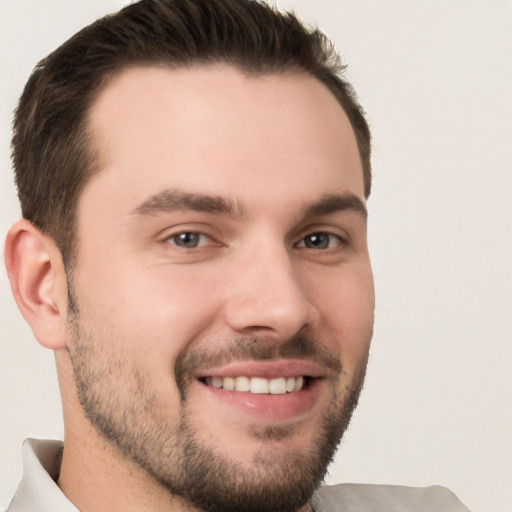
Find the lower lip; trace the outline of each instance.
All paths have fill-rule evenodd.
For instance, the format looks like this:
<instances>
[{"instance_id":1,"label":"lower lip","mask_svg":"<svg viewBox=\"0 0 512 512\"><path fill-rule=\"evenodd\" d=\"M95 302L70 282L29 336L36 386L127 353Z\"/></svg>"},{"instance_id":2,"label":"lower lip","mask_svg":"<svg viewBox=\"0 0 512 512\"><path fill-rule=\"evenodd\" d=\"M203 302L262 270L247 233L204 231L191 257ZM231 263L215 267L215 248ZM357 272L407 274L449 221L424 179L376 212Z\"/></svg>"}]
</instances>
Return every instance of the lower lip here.
<instances>
[{"instance_id":1,"label":"lower lip","mask_svg":"<svg viewBox=\"0 0 512 512\"><path fill-rule=\"evenodd\" d=\"M199 382L203 389L209 393L212 399L223 404L228 406L231 410L235 410L243 414L265 422L279 422L294 419L305 414L313 408L319 391L321 379L311 379L307 387L300 391L278 395L266 394L258 394L246 392L231 391L206 385Z\"/></svg>"}]
</instances>

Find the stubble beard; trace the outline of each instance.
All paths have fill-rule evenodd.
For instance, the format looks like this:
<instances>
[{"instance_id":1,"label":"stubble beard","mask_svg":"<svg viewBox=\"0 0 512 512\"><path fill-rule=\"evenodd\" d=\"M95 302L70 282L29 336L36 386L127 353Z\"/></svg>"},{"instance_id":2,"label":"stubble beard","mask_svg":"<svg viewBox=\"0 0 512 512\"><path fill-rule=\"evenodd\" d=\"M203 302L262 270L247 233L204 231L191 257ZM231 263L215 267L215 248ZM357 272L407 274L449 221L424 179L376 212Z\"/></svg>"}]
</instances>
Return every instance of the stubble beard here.
<instances>
[{"instance_id":1,"label":"stubble beard","mask_svg":"<svg viewBox=\"0 0 512 512\"><path fill-rule=\"evenodd\" d=\"M321 483L354 411L364 382L366 359L350 386L346 386L342 395L333 384L330 407L323 417L316 439L310 445L281 453L277 449L263 447L252 455L252 460L243 464L233 460L203 439L188 410L187 387L188 377L199 360L208 359L208 355L184 354L178 358L175 367L176 382L180 395L181 407L174 418L169 418L169 410L159 407L159 398L151 388L149 375L144 369L127 359L127 354L106 347L117 346L106 342L112 338L85 326L75 298L70 294L70 354L78 397L86 416L101 436L124 456L132 460L174 496L206 512L296 512L309 503L315 491ZM252 434L260 443L275 447L275 442L294 434L294 424L254 429ZM293 353L315 350L315 343L304 336L298 336L281 345ZM269 349L258 354L257 344L239 340L234 351L239 358L242 351L256 359L269 359Z\"/></svg>"}]
</instances>

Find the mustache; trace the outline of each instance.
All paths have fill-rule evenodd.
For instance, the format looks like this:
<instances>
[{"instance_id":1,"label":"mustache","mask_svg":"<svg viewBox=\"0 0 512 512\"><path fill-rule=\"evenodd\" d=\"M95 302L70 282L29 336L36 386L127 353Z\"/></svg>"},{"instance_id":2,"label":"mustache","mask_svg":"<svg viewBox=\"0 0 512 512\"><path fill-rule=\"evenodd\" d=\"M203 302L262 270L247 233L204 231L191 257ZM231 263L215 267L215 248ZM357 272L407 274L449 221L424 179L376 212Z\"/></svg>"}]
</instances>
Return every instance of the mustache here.
<instances>
[{"instance_id":1,"label":"mustache","mask_svg":"<svg viewBox=\"0 0 512 512\"><path fill-rule=\"evenodd\" d=\"M265 361L277 359L302 359L314 362L336 374L340 374L342 370L342 365L338 357L315 339L300 333L284 341L280 341L269 337L243 336L237 338L228 346L215 350L209 350L205 348L189 349L178 357L175 363L174 374L180 394L183 400L186 395L186 390L191 376L203 368L221 366L237 361Z\"/></svg>"}]
</instances>

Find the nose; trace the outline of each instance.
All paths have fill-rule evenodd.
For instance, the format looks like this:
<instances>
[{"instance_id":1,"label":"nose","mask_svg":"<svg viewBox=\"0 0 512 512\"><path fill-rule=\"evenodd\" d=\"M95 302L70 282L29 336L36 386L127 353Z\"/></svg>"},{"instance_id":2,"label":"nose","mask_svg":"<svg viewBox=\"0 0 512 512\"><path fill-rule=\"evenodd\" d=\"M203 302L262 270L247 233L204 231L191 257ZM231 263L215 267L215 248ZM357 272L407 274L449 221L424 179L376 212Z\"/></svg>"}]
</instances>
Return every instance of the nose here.
<instances>
[{"instance_id":1,"label":"nose","mask_svg":"<svg viewBox=\"0 0 512 512\"><path fill-rule=\"evenodd\" d=\"M231 270L232 279L225 314L226 321L230 328L242 334L263 335L283 339L289 338L316 321L319 313L308 297L308 286L288 251L283 246L278 250L269 250L261 247L255 251L251 251L246 258L240 258Z\"/></svg>"}]
</instances>

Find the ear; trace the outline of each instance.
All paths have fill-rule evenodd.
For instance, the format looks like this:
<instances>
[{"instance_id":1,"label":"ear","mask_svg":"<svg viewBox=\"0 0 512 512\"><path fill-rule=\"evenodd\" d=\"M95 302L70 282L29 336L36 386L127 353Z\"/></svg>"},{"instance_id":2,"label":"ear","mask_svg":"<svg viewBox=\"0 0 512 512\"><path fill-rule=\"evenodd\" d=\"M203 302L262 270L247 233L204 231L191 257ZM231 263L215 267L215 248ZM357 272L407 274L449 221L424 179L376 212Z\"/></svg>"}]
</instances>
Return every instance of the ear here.
<instances>
[{"instance_id":1,"label":"ear","mask_svg":"<svg viewBox=\"0 0 512 512\"><path fill-rule=\"evenodd\" d=\"M5 247L5 262L14 297L22 314L31 327L35 337L41 345L54 350L66 347L67 301L67 282L61 255L53 239L45 235L26 219L21 219L12 226L7 235Z\"/></svg>"}]
</instances>

